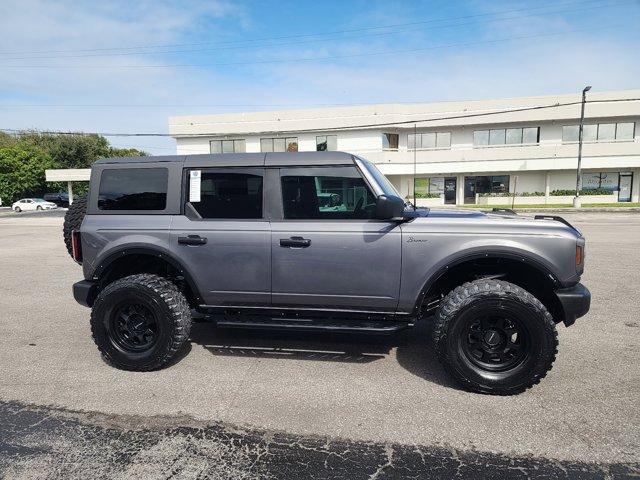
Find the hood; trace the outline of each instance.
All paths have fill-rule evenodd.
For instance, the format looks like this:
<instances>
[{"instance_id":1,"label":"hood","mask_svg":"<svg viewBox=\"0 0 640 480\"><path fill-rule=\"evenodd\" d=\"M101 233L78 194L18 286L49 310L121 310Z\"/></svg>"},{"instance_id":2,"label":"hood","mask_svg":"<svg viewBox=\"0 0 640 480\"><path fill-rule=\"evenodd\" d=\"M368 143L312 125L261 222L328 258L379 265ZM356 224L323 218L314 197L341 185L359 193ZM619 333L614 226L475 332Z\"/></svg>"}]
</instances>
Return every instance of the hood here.
<instances>
[{"instance_id":1,"label":"hood","mask_svg":"<svg viewBox=\"0 0 640 480\"><path fill-rule=\"evenodd\" d=\"M458 209L429 209L428 217L451 218L478 218L485 217L488 215L486 213L479 211L468 210Z\"/></svg>"},{"instance_id":2,"label":"hood","mask_svg":"<svg viewBox=\"0 0 640 480\"><path fill-rule=\"evenodd\" d=\"M582 236L581 232L561 217L550 215L525 216L507 212L486 212L462 209L429 209L425 215L420 215L407 225L407 232L415 229L423 231L433 229L450 228L468 232L486 233L490 232L496 234L500 232L508 233L533 234L543 235L547 234L569 236L574 238Z\"/></svg>"}]
</instances>

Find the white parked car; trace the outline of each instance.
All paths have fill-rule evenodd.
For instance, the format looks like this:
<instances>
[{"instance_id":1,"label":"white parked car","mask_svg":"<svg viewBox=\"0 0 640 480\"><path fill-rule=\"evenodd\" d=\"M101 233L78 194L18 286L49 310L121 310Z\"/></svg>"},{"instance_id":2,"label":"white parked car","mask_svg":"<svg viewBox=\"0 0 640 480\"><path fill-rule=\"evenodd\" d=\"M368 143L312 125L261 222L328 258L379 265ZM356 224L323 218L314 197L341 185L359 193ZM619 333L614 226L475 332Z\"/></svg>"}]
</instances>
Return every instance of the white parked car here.
<instances>
[{"instance_id":1,"label":"white parked car","mask_svg":"<svg viewBox=\"0 0 640 480\"><path fill-rule=\"evenodd\" d=\"M57 205L54 203L46 201L40 198L27 198L16 201L12 205L12 209L16 212L26 211L41 210L47 210L56 209Z\"/></svg>"}]
</instances>

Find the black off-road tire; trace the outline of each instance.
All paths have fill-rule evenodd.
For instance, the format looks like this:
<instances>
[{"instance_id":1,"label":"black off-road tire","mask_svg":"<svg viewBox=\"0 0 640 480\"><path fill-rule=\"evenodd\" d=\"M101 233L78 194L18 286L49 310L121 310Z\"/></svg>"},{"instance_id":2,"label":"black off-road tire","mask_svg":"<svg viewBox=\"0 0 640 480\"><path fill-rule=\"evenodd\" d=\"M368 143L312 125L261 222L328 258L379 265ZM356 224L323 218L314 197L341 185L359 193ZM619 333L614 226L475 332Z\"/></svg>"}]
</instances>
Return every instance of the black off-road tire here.
<instances>
[{"instance_id":1,"label":"black off-road tire","mask_svg":"<svg viewBox=\"0 0 640 480\"><path fill-rule=\"evenodd\" d=\"M99 294L93 306L91 316L91 329L94 341L105 360L113 366L120 369L138 371L149 371L161 368L175 356L189 336L191 325L191 311L187 301L175 284L165 278L149 274L136 274L115 281L104 288ZM139 351L123 348L122 343L114 329L114 318L123 307L130 304L141 305L154 315L156 324L156 338L148 348Z\"/></svg>"},{"instance_id":2,"label":"black off-road tire","mask_svg":"<svg viewBox=\"0 0 640 480\"><path fill-rule=\"evenodd\" d=\"M72 242L71 235L73 230L79 230L86 213L87 207L87 196L80 196L75 199L66 212L63 227L63 238L69 255L73 257L72 248Z\"/></svg>"},{"instance_id":3,"label":"black off-road tire","mask_svg":"<svg viewBox=\"0 0 640 480\"><path fill-rule=\"evenodd\" d=\"M433 336L437 356L447 372L461 385L468 390L481 393L499 395L511 395L520 393L540 382L551 368L556 356L558 343L556 327L553 318L544 305L535 297L521 287L505 281L489 279L481 279L459 286L449 293L442 301L436 314ZM522 349L525 356L512 366L506 364L503 371L489 370L493 366L486 367L477 365L464 342L470 342L475 333L469 334L471 322L478 324L477 318L488 312L496 312L495 318L503 315L508 319L510 314L521 326L524 331L522 343L527 347ZM489 317L488 323L498 321ZM483 343L483 348L493 348ZM478 353L484 359L484 352ZM505 342L509 342L507 333ZM484 340L486 336L478 335Z\"/></svg>"}]
</instances>

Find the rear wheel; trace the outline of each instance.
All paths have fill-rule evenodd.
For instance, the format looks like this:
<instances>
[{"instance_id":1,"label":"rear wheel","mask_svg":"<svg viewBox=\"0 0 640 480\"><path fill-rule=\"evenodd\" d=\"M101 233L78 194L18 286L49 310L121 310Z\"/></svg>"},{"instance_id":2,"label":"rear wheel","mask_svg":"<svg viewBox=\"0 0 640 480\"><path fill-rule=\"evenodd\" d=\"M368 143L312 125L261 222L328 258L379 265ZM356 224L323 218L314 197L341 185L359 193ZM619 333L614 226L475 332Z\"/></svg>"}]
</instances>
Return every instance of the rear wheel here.
<instances>
[{"instance_id":1,"label":"rear wheel","mask_svg":"<svg viewBox=\"0 0 640 480\"><path fill-rule=\"evenodd\" d=\"M551 315L540 301L524 289L505 281L482 279L464 284L450 292L443 300L436 315L434 334L435 347L439 358L445 368L461 385L470 390L483 393L507 395L519 393L539 382L551 368L557 352L557 332Z\"/></svg>"},{"instance_id":2,"label":"rear wheel","mask_svg":"<svg viewBox=\"0 0 640 480\"><path fill-rule=\"evenodd\" d=\"M72 248L72 231L79 230L87 210L87 196L80 196L74 200L66 212L63 227L63 238L69 255L73 257Z\"/></svg>"},{"instance_id":3,"label":"rear wheel","mask_svg":"<svg viewBox=\"0 0 640 480\"><path fill-rule=\"evenodd\" d=\"M139 274L116 280L101 291L92 307L91 324L93 338L104 358L115 367L127 370L145 371L159 369L172 359L189 336L191 324L191 314L189 306L184 296L172 282L159 276L147 274Z\"/></svg>"},{"instance_id":4,"label":"rear wheel","mask_svg":"<svg viewBox=\"0 0 640 480\"><path fill-rule=\"evenodd\" d=\"M15 207L15 212L17 213L21 213L22 209L21 211L21 208L18 206Z\"/></svg>"}]
</instances>

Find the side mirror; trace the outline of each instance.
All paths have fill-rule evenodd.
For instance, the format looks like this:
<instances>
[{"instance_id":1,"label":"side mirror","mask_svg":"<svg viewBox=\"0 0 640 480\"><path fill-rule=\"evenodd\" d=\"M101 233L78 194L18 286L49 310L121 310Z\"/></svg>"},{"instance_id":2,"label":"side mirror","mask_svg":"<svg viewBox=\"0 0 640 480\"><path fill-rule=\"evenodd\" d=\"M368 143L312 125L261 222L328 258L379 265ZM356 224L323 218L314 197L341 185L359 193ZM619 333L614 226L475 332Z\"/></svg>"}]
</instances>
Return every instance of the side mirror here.
<instances>
[{"instance_id":1,"label":"side mirror","mask_svg":"<svg viewBox=\"0 0 640 480\"><path fill-rule=\"evenodd\" d=\"M405 202L400 198L396 196L382 194L376 198L376 218L382 220L402 220L404 217Z\"/></svg>"}]
</instances>

